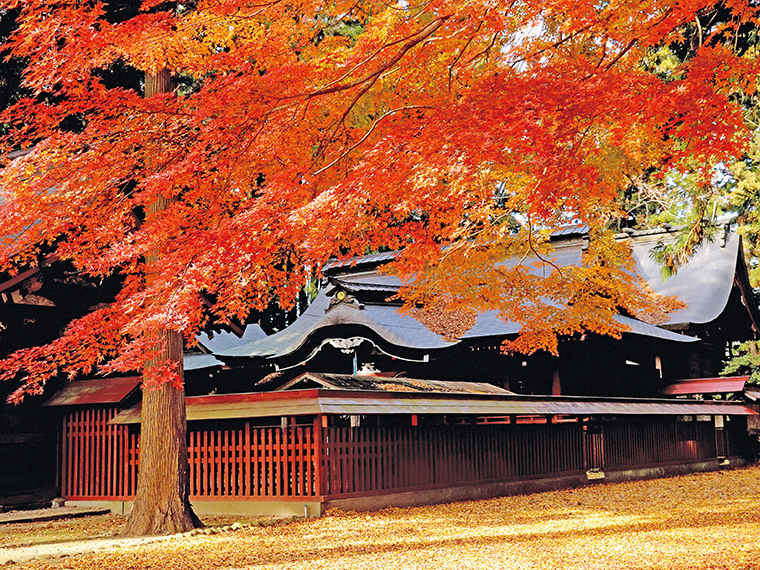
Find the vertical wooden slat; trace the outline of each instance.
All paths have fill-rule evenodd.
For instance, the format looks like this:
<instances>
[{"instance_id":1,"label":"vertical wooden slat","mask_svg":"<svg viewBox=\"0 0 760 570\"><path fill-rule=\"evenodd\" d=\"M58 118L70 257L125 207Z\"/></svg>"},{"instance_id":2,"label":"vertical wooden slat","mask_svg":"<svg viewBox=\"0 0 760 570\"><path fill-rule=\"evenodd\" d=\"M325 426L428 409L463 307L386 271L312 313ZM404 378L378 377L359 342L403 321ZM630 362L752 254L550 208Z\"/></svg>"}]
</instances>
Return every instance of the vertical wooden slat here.
<instances>
[{"instance_id":1,"label":"vertical wooden slat","mask_svg":"<svg viewBox=\"0 0 760 570\"><path fill-rule=\"evenodd\" d=\"M76 455L76 464L74 467L74 495L80 496L84 495L84 490L82 487L82 479L84 479L84 445L85 441L84 428L84 410L80 410L77 413L76 430L76 447L75 451Z\"/></svg>"},{"instance_id":2,"label":"vertical wooden slat","mask_svg":"<svg viewBox=\"0 0 760 570\"><path fill-rule=\"evenodd\" d=\"M219 458L218 462L220 466L221 485L218 494L223 495L229 495L229 430L224 430L219 432L218 431L219 445Z\"/></svg>"},{"instance_id":3,"label":"vertical wooden slat","mask_svg":"<svg viewBox=\"0 0 760 570\"><path fill-rule=\"evenodd\" d=\"M83 410L81 425L81 438L82 444L80 454L80 463L79 492L79 496L87 496L89 492L89 420L90 410Z\"/></svg>"},{"instance_id":4,"label":"vertical wooden slat","mask_svg":"<svg viewBox=\"0 0 760 570\"><path fill-rule=\"evenodd\" d=\"M127 487L129 462L128 447L128 429L124 429L121 434L120 443L120 455L122 459L120 472L119 485L119 493L122 497L128 495Z\"/></svg>"},{"instance_id":5,"label":"vertical wooden slat","mask_svg":"<svg viewBox=\"0 0 760 570\"><path fill-rule=\"evenodd\" d=\"M274 459L273 455L274 437L274 432L272 428L265 428L263 435L262 433L265 445L262 450L265 460L265 466L262 475L262 494L266 496L274 496Z\"/></svg>"},{"instance_id":6,"label":"vertical wooden slat","mask_svg":"<svg viewBox=\"0 0 760 570\"><path fill-rule=\"evenodd\" d=\"M369 486L368 483L369 472L368 457L368 453L366 438L368 429L364 428L360 428L357 432L356 438L357 442L358 463L357 468L357 486L356 490L363 493L367 491Z\"/></svg>"},{"instance_id":7,"label":"vertical wooden slat","mask_svg":"<svg viewBox=\"0 0 760 570\"><path fill-rule=\"evenodd\" d=\"M69 444L69 422L70 414L63 416L61 422L62 445L61 466L60 482L61 494L64 498L70 494L68 486L70 479L70 472L69 459L70 455Z\"/></svg>"},{"instance_id":8,"label":"vertical wooden slat","mask_svg":"<svg viewBox=\"0 0 760 570\"><path fill-rule=\"evenodd\" d=\"M210 492L209 496L216 496L220 495L221 481L220 454L220 442L221 436L219 430L213 430L209 432L210 449L209 466L212 471L213 475L210 485Z\"/></svg>"},{"instance_id":9,"label":"vertical wooden slat","mask_svg":"<svg viewBox=\"0 0 760 570\"><path fill-rule=\"evenodd\" d=\"M244 485L243 481L244 467L243 434L243 430L241 429L236 430L235 458L235 496L242 496L244 493Z\"/></svg>"},{"instance_id":10,"label":"vertical wooden slat","mask_svg":"<svg viewBox=\"0 0 760 570\"><path fill-rule=\"evenodd\" d=\"M267 444L266 448L267 460L267 471L266 488L265 495L272 496L276 495L275 486L275 470L274 447L274 440L275 434L273 428L267 428L266 433L266 438Z\"/></svg>"},{"instance_id":11,"label":"vertical wooden slat","mask_svg":"<svg viewBox=\"0 0 760 570\"><path fill-rule=\"evenodd\" d=\"M243 455L244 475L244 483L242 491L245 496L251 496L252 494L250 485L251 481L251 431L250 422L245 422L244 429L244 451Z\"/></svg>"},{"instance_id":12,"label":"vertical wooden slat","mask_svg":"<svg viewBox=\"0 0 760 570\"><path fill-rule=\"evenodd\" d=\"M103 446L103 441L102 434L104 409L96 409L94 415L95 463L93 467L94 477L94 486L92 494L100 496L104 495L102 487Z\"/></svg>"},{"instance_id":13,"label":"vertical wooden slat","mask_svg":"<svg viewBox=\"0 0 760 570\"><path fill-rule=\"evenodd\" d=\"M280 496L284 495L283 484L284 475L283 471L286 466L283 456L283 436L286 431L281 428L274 430L275 441L274 444L273 449L275 456L275 495Z\"/></svg>"},{"instance_id":14,"label":"vertical wooden slat","mask_svg":"<svg viewBox=\"0 0 760 570\"><path fill-rule=\"evenodd\" d=\"M108 411L106 422L106 491L106 495L113 496L114 492L113 485L114 460L113 438L116 427L109 422L115 416L116 410L112 408Z\"/></svg>"},{"instance_id":15,"label":"vertical wooden slat","mask_svg":"<svg viewBox=\"0 0 760 570\"><path fill-rule=\"evenodd\" d=\"M392 488L392 467L391 463L392 459L391 457L392 451L391 441L392 431L389 427L383 430L383 489L388 489Z\"/></svg>"},{"instance_id":16,"label":"vertical wooden slat","mask_svg":"<svg viewBox=\"0 0 760 570\"><path fill-rule=\"evenodd\" d=\"M324 465L324 440L322 424L322 417L318 414L313 421L313 460L314 496L325 496L324 481L325 474Z\"/></svg>"},{"instance_id":17,"label":"vertical wooden slat","mask_svg":"<svg viewBox=\"0 0 760 570\"><path fill-rule=\"evenodd\" d=\"M127 493L130 495L133 494L136 488L136 478L135 461L134 452L135 452L137 443L135 434L131 434L129 441L128 455L129 473L129 485Z\"/></svg>"},{"instance_id":18,"label":"vertical wooden slat","mask_svg":"<svg viewBox=\"0 0 760 570\"><path fill-rule=\"evenodd\" d=\"M196 441L196 432L188 430L188 466L189 488L189 496L197 496L197 469L196 460L197 456Z\"/></svg>"},{"instance_id":19,"label":"vertical wooden slat","mask_svg":"<svg viewBox=\"0 0 760 570\"><path fill-rule=\"evenodd\" d=\"M304 477L305 463L304 458L305 454L304 439L303 440L304 432L303 427L293 426L293 440L292 444L293 460L293 470L291 474L292 482L292 496L303 497L305 493L304 482Z\"/></svg>"},{"instance_id":20,"label":"vertical wooden slat","mask_svg":"<svg viewBox=\"0 0 760 570\"><path fill-rule=\"evenodd\" d=\"M86 410L80 410L77 419L77 432L76 437L77 453L76 460L77 464L75 469L76 473L75 488L74 496L84 496L84 472L85 468L84 461L86 440L85 421L85 416Z\"/></svg>"},{"instance_id":21,"label":"vertical wooden slat","mask_svg":"<svg viewBox=\"0 0 760 570\"><path fill-rule=\"evenodd\" d=\"M209 480L208 457L209 453L208 442L208 431L204 429L201 433L201 437L202 443L200 449L201 450L200 465L202 481L202 492L203 496L209 496Z\"/></svg>"},{"instance_id":22,"label":"vertical wooden slat","mask_svg":"<svg viewBox=\"0 0 760 570\"><path fill-rule=\"evenodd\" d=\"M284 442L284 455L283 462L285 466L284 494L287 496L297 496L296 487L296 451L295 426L291 426L286 430L282 430Z\"/></svg>"},{"instance_id":23,"label":"vertical wooden slat","mask_svg":"<svg viewBox=\"0 0 760 570\"><path fill-rule=\"evenodd\" d=\"M258 428L253 431L253 459L252 463L254 471L253 472L253 488L251 491L251 495L259 496L262 494L260 484L261 463L260 438L261 432Z\"/></svg>"}]
</instances>

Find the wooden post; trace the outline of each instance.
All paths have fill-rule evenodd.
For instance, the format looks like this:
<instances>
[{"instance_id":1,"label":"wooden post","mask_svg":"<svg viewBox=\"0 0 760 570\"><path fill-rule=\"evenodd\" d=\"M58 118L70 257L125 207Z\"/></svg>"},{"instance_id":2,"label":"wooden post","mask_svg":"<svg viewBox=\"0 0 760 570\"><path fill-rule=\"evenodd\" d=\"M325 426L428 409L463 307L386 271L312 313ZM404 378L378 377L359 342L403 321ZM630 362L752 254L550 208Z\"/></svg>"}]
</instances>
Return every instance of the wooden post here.
<instances>
[{"instance_id":1,"label":"wooden post","mask_svg":"<svg viewBox=\"0 0 760 570\"><path fill-rule=\"evenodd\" d=\"M314 460L314 493L317 497L321 497L325 496L324 478L325 476L324 469L323 446L323 415L317 415L314 420L313 424Z\"/></svg>"}]
</instances>

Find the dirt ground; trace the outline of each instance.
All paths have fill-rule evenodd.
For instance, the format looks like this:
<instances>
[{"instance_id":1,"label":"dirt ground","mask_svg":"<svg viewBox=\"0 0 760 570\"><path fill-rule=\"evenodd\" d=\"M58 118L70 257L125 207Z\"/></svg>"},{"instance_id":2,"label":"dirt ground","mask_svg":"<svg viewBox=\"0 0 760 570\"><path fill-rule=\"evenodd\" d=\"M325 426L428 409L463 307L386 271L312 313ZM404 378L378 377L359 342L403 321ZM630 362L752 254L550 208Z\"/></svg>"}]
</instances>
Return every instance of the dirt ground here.
<instances>
[{"instance_id":1,"label":"dirt ground","mask_svg":"<svg viewBox=\"0 0 760 570\"><path fill-rule=\"evenodd\" d=\"M319 519L309 519L268 527L253 527L207 535L169 537L159 542L136 544L117 541L108 548L78 555L23 562L24 570L113 568L126 569L307 569L583 569L760 569L760 466L743 469L649 481L624 483L481 501L402 509L389 509L373 513L331 512ZM19 544L54 545L66 541L115 533L124 519L110 515L66 521L0 525L0 554ZM228 525L232 519L205 522Z\"/></svg>"}]
</instances>

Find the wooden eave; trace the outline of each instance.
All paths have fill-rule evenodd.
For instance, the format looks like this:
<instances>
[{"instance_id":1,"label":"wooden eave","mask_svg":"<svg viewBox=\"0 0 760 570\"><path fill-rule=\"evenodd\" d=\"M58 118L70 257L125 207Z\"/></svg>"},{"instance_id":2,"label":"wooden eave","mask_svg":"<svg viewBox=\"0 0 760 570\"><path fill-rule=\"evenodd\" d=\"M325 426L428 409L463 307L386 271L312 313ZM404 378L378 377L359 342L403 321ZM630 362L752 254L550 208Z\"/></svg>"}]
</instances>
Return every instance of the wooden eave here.
<instances>
[{"instance_id":1,"label":"wooden eave","mask_svg":"<svg viewBox=\"0 0 760 570\"><path fill-rule=\"evenodd\" d=\"M275 392L213 395L187 398L186 409L188 421L315 415L464 415L487 416L522 415L618 416L683 415L758 415L741 403L721 401L573 397L569 396L544 396L432 393L386 392L316 389ZM119 413L110 423L116 424L133 424L141 422L141 409L139 405Z\"/></svg>"}]
</instances>

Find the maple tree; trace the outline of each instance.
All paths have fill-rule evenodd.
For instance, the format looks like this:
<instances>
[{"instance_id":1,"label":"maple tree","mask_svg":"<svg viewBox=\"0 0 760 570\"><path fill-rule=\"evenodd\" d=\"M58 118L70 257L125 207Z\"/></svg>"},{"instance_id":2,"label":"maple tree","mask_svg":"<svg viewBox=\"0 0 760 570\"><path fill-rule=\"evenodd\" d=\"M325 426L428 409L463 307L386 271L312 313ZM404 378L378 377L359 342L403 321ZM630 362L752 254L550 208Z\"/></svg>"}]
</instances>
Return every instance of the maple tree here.
<instances>
[{"instance_id":1,"label":"maple tree","mask_svg":"<svg viewBox=\"0 0 760 570\"><path fill-rule=\"evenodd\" d=\"M492 309L525 327L507 349L556 352L557 336L586 331L620 335L614 314L640 312L649 302L635 280L630 254L607 227L621 212L615 201L620 187L649 169L681 171L687 163L695 176L709 177L708 165L740 155L750 137L736 93L755 92L757 61L737 54L726 42L704 43L663 73L646 64L660 48L685 41L684 26L713 4L701 1L534 1L434 0L421 2L194 0L190 2L113 2L128 9L123 19L108 18L109 3L77 0L0 0L0 10L19 10L18 27L5 44L11 55L26 62L23 87L30 93L0 114L7 129L2 150L28 149L3 167L0 227L0 266L11 273L51 251L94 279L119 274L124 285L114 302L72 322L56 342L15 352L2 362L2 379L22 381L12 400L41 391L47 378L143 369L145 389L170 385L181 395L182 375L178 356L165 356L167 330L190 341L209 321L224 323L264 308L274 296L286 307L330 256L356 254L386 246L405 250L392 267L410 285L401 292L408 304L441 303L460 311ZM590 245L576 268L553 267L548 237L554 227L576 220L590 226ZM109 75L115 68L136 70L151 77L170 72L179 87L142 92L113 83ZM726 37L757 21L752 2L728 0L719 32ZM182 425L164 428L166 441L175 439ZM189 525L181 512L171 529ZM524 262L507 266L502 261L516 256Z\"/></svg>"}]
</instances>

